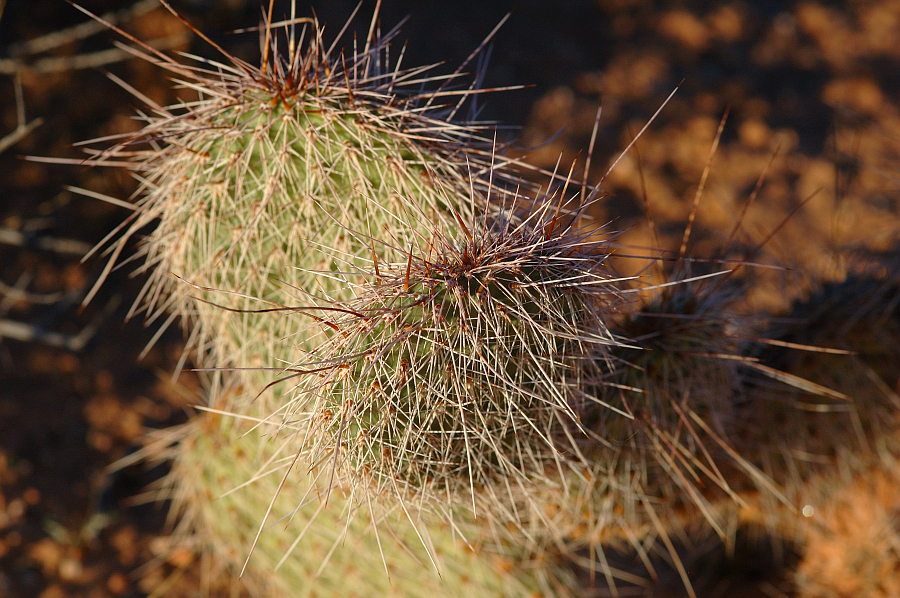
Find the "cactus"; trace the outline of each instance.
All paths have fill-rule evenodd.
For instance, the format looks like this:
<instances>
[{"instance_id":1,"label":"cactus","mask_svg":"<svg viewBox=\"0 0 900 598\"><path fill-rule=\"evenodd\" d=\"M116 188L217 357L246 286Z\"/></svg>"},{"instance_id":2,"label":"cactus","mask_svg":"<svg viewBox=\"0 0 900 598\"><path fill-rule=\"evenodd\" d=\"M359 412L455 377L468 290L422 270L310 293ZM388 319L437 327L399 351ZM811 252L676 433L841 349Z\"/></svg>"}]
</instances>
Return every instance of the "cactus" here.
<instances>
[{"instance_id":1,"label":"cactus","mask_svg":"<svg viewBox=\"0 0 900 598\"><path fill-rule=\"evenodd\" d=\"M389 38L369 38L363 51L351 57L331 55L314 20L298 34L296 18L285 29L289 54L277 53L278 31L267 25L262 67L253 68L240 61L188 68L155 53L200 99L170 107L155 106L141 133L110 149L96 163L125 165L143 181L137 207L110 259L110 268L131 235L156 222L141 248L150 277L140 297L151 319L180 317L191 331L197 362L225 384L209 384L209 404L234 419L191 424L180 433L170 481L185 531L235 573L246 568L265 592L267 572L281 559L283 572L270 583L281 590L345 595L353 560L361 561L360 594L387 592L392 572L429 561L444 580L442 588L417 576L396 586L405 595L457 595L465 580L495 594L560 593L549 580L565 577L565 568L523 566L542 557L543 546L520 534L514 495L576 460L577 407L584 402L584 380L600 378L607 346L615 342L603 320L619 301L615 276L604 267L606 243L568 211L565 189L557 196L526 195L486 147L478 125L453 120L459 107L434 107L438 97L461 103L470 91L403 92L429 79L421 69L391 70L384 59ZM287 536L266 530L271 515L293 517L309 526L297 539L336 551L325 570L313 565L309 549L294 551ZM380 561L389 575L375 579L366 572ZM249 558L241 568L235 555L244 548ZM296 50L295 40L309 37L305 51ZM497 500L497 489L506 486L509 498Z\"/></svg>"},{"instance_id":2,"label":"cactus","mask_svg":"<svg viewBox=\"0 0 900 598\"><path fill-rule=\"evenodd\" d=\"M844 479L875 469L894 471L900 448L895 430L900 416L900 402L894 389L900 364L900 324L897 307L900 296L894 267L862 268L840 282L822 283L809 297L797 302L781 323L772 325L771 336L779 343L759 355L763 362L799 378L818 381L835 391L828 397L803 388L787 393L764 389L755 393L758 412L754 417L755 429L741 428L742 452L764 464L772 477L781 481L784 490L798 510L808 506L814 513L819 503L828 503L839 484L829 478ZM768 527L781 530L784 535L799 534L802 543L805 530L783 509L761 509L758 516Z\"/></svg>"},{"instance_id":3,"label":"cactus","mask_svg":"<svg viewBox=\"0 0 900 598\"><path fill-rule=\"evenodd\" d=\"M349 57L328 50L316 21L292 18L282 33L266 25L262 67L252 67L236 59L189 68L156 54L200 99L165 108L156 105L142 133L107 151L98 163L123 163L142 179L142 196L110 263L114 263L129 237L156 222L142 249L150 278L141 297L151 319L180 317L191 330L198 363L226 384L209 384L209 416L178 431L170 485L182 518L181 538L211 552L231 573L243 572L258 594L295 595L566 595L574 590L573 566L584 549L613 588L616 575L602 556L605 545L628 542L643 558L656 537L661 538L689 593L694 591L668 534L685 529L696 512L727 542L722 512L748 504L737 492L761 488L783 504L786 471L767 469L772 454L733 439L763 421L746 391L748 368L826 396L826 388L748 357L747 329L734 308L741 291L719 280L690 276L682 250L671 280L657 289L631 287L608 266L611 232L583 224L584 201L575 212L566 188L549 194L517 182L479 124L455 119L470 90L415 91L429 77L423 69L392 69L385 58L393 32L379 39L369 35L362 51ZM428 562L438 576L407 575ZM448 108L435 105L446 96L455 104ZM283 33L288 54L276 51Z\"/></svg>"},{"instance_id":4,"label":"cactus","mask_svg":"<svg viewBox=\"0 0 900 598\"><path fill-rule=\"evenodd\" d=\"M256 69L230 56L230 63L187 68L158 53L152 56L199 94L199 99L170 107L155 106L140 134L105 152L104 164L120 161L143 181L135 216L119 240L114 259L129 238L151 224L157 224L142 244L143 268L151 274L140 299L152 320L168 314L170 323L177 315L191 325L201 361L215 367L282 368L293 360L295 348L304 348L304 329L313 322L299 317L271 318L267 310L307 304L312 296L349 299L351 286L342 272L359 264L360 258L398 261L419 239L421 232L398 224L404 220L404 210L416 210L416 221L443 222L465 213L469 205L458 200L489 166L479 154L479 126L446 120L456 111L432 105L438 96L420 92L421 80L429 76L421 69L395 70L384 61L390 37L370 40L356 56L336 55L325 46L321 28L314 21L279 29L268 28L263 65ZM455 102L464 100L469 90L439 92ZM286 41L292 50L286 55L277 51L279 41ZM302 52L296 44L308 40Z\"/></svg>"},{"instance_id":5,"label":"cactus","mask_svg":"<svg viewBox=\"0 0 900 598\"><path fill-rule=\"evenodd\" d=\"M614 574L604 554L630 553L635 561L644 560L647 574L656 576L647 549L658 540L691 596L692 584L673 539L701 520L700 528L713 530L720 541L730 542L727 518L717 508L722 500L744 503L735 490L748 481L764 486L769 481L754 465L741 458L732 446L736 412L743 398L741 364L745 340L740 336L746 324L733 309L741 291L741 282L727 279L730 269L689 277L687 263L680 260L668 283L646 289L622 289L622 293L641 291L643 297L609 324L616 337L628 340L609 349L610 369L593 388L598 400L585 409L580 420L588 435L577 443L586 466L571 481L570 493L546 492L539 500L551 521L544 534L563 544L579 566L604 575L609 586L616 589L616 576L627 585L634 582L634 576Z\"/></svg>"},{"instance_id":6,"label":"cactus","mask_svg":"<svg viewBox=\"0 0 900 598\"><path fill-rule=\"evenodd\" d=\"M168 432L174 456L168 481L179 523L172 540L173 546L187 546L211 556L218 569L234 577L243 572L242 585L258 596L387 596L430 597L470 595L499 596L569 595L565 588L574 586L568 572L530 553L528 548L501 541L485 522L459 516L449 523L409 509L383 510L364 496L361 502L335 488L326 505L315 496L324 489L300 468L291 468L293 457L283 444L272 442L267 428L256 428L245 418L264 417L265 413L249 412L242 419L211 414ZM255 537L259 520L266 513L265 529ZM221 403L228 402L226 390L218 394Z\"/></svg>"},{"instance_id":7,"label":"cactus","mask_svg":"<svg viewBox=\"0 0 900 598\"><path fill-rule=\"evenodd\" d=\"M486 149L478 125L448 120L457 112L431 106L440 96L462 101L470 91L404 94L404 87L422 84L422 69L390 70L385 58L390 37L369 40L361 53L350 57L332 55L315 20L297 34L295 20L284 31L290 52L277 53L278 30L266 26L263 66L254 69L235 59L215 71L164 62L200 94L199 100L156 110L138 136L105 152L105 164L122 159L144 182L134 219L119 240L115 256L133 234L158 220L143 245L144 269L151 273L141 297L151 318L180 316L192 330L203 367L232 370L268 409L267 419L297 428L297 419L309 428L296 445L312 467L331 451L334 463L327 484L353 477L376 483L375 495L388 494L443 511L446 495L465 488L475 509L476 489L498 483L527 486L550 466L561 470L575 448L563 428L575 427L586 380L601 377L606 347L615 343L603 320L619 301L616 276L604 267L603 230L579 226L564 194L529 197ZM310 38L304 51L295 50L296 38ZM354 449L346 456L341 446L352 437ZM279 398L279 392L293 392L293 399Z\"/></svg>"},{"instance_id":8,"label":"cactus","mask_svg":"<svg viewBox=\"0 0 900 598\"><path fill-rule=\"evenodd\" d=\"M312 463L333 462L326 485L336 469L373 487L366 492L396 493L398 498L443 509L469 495L477 516L476 494L489 494L488 510L527 495L535 480L567 473L569 466L580 460L572 434L583 434L576 423L583 404L595 400L583 390L605 373L608 347L618 342L606 328L606 318L620 306L619 281L605 266L605 242L593 227L580 228L560 217L558 207L546 201L523 218L516 218L514 208L461 225L453 232L432 231L424 255L410 253L405 263L374 265L356 285L354 300L332 304L321 316L322 341L313 358L295 366L302 377L295 392L293 410L309 414L304 437Z\"/></svg>"}]
</instances>

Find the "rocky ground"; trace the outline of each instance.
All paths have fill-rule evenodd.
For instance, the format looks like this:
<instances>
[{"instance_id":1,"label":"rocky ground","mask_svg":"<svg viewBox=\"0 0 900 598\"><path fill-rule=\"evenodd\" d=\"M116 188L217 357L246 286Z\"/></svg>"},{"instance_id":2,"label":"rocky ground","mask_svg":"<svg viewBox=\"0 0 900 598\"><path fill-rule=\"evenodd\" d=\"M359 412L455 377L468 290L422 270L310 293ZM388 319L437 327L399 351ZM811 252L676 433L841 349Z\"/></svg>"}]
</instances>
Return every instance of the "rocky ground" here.
<instances>
[{"instance_id":1,"label":"rocky ground","mask_svg":"<svg viewBox=\"0 0 900 598\"><path fill-rule=\"evenodd\" d=\"M594 215L611 221L628 245L678 247L723 112L729 114L691 236L691 255L708 255L726 239L763 171L766 183L743 220L741 240L749 247L766 239L806 198L813 197L767 244L760 260L791 267L790 273L761 278L754 302L758 309L782 310L815 280L843 278L854 249L895 250L900 211L900 1L721 2L661 0L461 1L385 1L381 12L385 29L409 15L401 37L409 40L406 64L461 63L509 11L512 16L495 36L485 87L530 86L487 96L482 117L521 127L518 149L535 166L583 164L599 104L603 106L589 180L599 182L614 159L677 87L674 98L602 184L611 194ZM173 382L184 340L176 326L155 339L159 323L144 323L140 314L123 324L142 282L127 266L115 272L86 308L78 307L107 262L101 255L78 259L128 215L126 210L71 191L67 185L127 200L136 185L124 171L24 161L22 155L81 158L78 141L136 130L132 116L142 103L108 78L108 71L160 103L175 97L162 70L113 48L118 37L102 30L82 38L69 28L88 19L62 0L0 0L0 135L16 142L0 156L0 597L144 596L159 588L167 596L195 595L201 579L200 564L185 552L158 563L166 527L166 505L144 500L148 486L165 471L133 465L112 471L108 467L134 452L145 429L174 425L190 416L198 385L189 371ZM789 562L733 566L723 574L741 577L720 595L765 596L816 594L796 584L827 574L842 581L820 595L859 595L854 574L900 579L900 570L849 565L848 547L868 542L851 525ZM255 35L224 33L259 22L260 8L256 0L186 0L172 3L187 19L237 55L254 61L258 45ZM165 48L215 56L184 24L150 1L129 8L118 1L92 0L81 4L97 14L115 10L126 31ZM356 5L344 0L314 3L316 13L334 35ZM847 509L872 510L870 489L847 489ZM365 2L353 26L363 34L375 2ZM877 504L890 506L892 493L883 487ZM238 589L212 587L210 593L226 595ZM57 46L47 34L66 32Z\"/></svg>"}]
</instances>

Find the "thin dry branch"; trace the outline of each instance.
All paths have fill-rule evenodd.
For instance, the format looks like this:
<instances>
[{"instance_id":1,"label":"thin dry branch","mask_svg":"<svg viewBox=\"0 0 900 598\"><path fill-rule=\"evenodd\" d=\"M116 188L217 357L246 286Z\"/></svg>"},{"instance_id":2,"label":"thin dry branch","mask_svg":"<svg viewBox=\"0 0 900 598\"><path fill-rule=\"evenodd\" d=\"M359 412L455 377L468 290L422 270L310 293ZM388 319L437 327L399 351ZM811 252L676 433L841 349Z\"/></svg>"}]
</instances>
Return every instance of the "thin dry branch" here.
<instances>
[{"instance_id":1,"label":"thin dry branch","mask_svg":"<svg viewBox=\"0 0 900 598\"><path fill-rule=\"evenodd\" d=\"M18 59L0 59L0 74L12 75L19 72L28 70L41 74L95 68L123 61L133 57L132 53L123 48L114 48L100 51L72 56L52 57L43 58L32 62L28 62ZM147 45L158 50L170 50L188 44L191 35L186 32L179 33L149 41Z\"/></svg>"}]
</instances>

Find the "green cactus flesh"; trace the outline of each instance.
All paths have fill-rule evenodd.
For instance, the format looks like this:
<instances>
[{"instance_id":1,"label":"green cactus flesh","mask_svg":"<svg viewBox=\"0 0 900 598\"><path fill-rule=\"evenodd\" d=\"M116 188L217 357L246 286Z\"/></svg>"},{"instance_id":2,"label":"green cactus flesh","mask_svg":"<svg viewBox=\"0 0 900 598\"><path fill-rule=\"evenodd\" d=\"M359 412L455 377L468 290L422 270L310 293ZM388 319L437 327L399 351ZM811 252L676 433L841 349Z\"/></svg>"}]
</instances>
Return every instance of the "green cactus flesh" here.
<instances>
[{"instance_id":1,"label":"green cactus flesh","mask_svg":"<svg viewBox=\"0 0 900 598\"><path fill-rule=\"evenodd\" d=\"M143 203L161 221L147 242L148 262L156 268L159 284L150 300L163 296L164 306L184 315L202 329L201 337L215 340L215 365L278 368L289 362L295 346L303 346L310 321L299 317L267 317L257 311L312 304L319 298L346 298L350 287L343 273L379 251L381 260L398 260L396 248L409 248L418 231L396 226L411 205L433 223L446 219L454 197L447 182L450 177L434 177L435 161L397 131L385 132L362 111L357 114L316 97L286 108L280 102L272 106L251 94L239 100L210 100L188 118L177 119L161 128L171 143L142 166L150 190ZM184 281L167 278L170 271Z\"/></svg>"},{"instance_id":2,"label":"green cactus flesh","mask_svg":"<svg viewBox=\"0 0 900 598\"><path fill-rule=\"evenodd\" d=\"M184 529L190 530L191 540L220 560L219 565L235 574L243 569L246 560L245 582L263 596L305 597L396 596L430 598L470 595L516 597L566 594L567 574L534 555L528 555L524 547L496 541L490 528L462 515L451 523L435 521L405 509L384 510L364 499L352 500L337 487L332 490L325 509L317 493L323 492L300 466L291 467L296 458L268 435L269 429L254 429L244 420L208 415L193 422L178 447L172 473L177 490L176 507L184 513Z\"/></svg>"}]
</instances>

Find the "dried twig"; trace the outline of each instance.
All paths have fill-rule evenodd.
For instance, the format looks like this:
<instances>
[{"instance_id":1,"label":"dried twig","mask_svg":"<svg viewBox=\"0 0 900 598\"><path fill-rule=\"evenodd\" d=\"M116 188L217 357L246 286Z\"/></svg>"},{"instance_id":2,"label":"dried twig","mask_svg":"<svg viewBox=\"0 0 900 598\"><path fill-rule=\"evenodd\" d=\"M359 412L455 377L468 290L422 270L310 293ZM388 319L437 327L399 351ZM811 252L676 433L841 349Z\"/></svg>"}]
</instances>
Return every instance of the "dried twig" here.
<instances>
[{"instance_id":1,"label":"dried twig","mask_svg":"<svg viewBox=\"0 0 900 598\"><path fill-rule=\"evenodd\" d=\"M36 55L107 30L106 26L96 20L90 20L64 30L53 32L31 40L10 45L8 52L11 57L16 58ZM103 14L101 18L110 23L116 23L141 16L160 6L158 0L141 0L128 8ZM0 2L0 7L4 3Z\"/></svg>"},{"instance_id":2,"label":"dried twig","mask_svg":"<svg viewBox=\"0 0 900 598\"><path fill-rule=\"evenodd\" d=\"M17 113L17 125L16 129L7 135L0 139L0 154L10 147L14 145L43 123L43 119L38 118L28 123L26 118L24 101L24 97L20 75L16 73L14 83ZM0 2L0 13L1 15L3 6Z\"/></svg>"},{"instance_id":3,"label":"dried twig","mask_svg":"<svg viewBox=\"0 0 900 598\"><path fill-rule=\"evenodd\" d=\"M124 48L114 48L96 52L71 56L41 58L31 63L27 63L18 59L0 59L0 74L13 74L25 70L29 70L42 74L98 67L130 59L133 55ZM187 33L179 33L149 41L147 45L159 50L168 50L187 43L191 35Z\"/></svg>"},{"instance_id":4,"label":"dried twig","mask_svg":"<svg viewBox=\"0 0 900 598\"><path fill-rule=\"evenodd\" d=\"M86 254L92 247L91 245L77 240L51 237L47 236L37 236L29 235L17 230L3 227L0 227L0 243L16 246L25 247L30 247L53 252L59 254L74 255L80 257Z\"/></svg>"},{"instance_id":5,"label":"dried twig","mask_svg":"<svg viewBox=\"0 0 900 598\"><path fill-rule=\"evenodd\" d=\"M74 335L69 335L47 330L43 326L4 319L0 319L0 339L8 338L24 342L40 342L51 346L65 349L75 352L80 351L94 336L105 318L116 309L120 301L119 296L115 296L104 307L81 331Z\"/></svg>"},{"instance_id":6,"label":"dried twig","mask_svg":"<svg viewBox=\"0 0 900 598\"><path fill-rule=\"evenodd\" d=\"M44 294L40 293L33 293L23 290L23 285L18 284L11 286L6 284L0 280L0 293L3 297L3 301L0 305L1 306L9 302L14 302L23 301L32 304L40 304L47 305L55 303L63 298L64 293L60 292L48 293ZM5 311L0 308L0 312Z\"/></svg>"},{"instance_id":7,"label":"dried twig","mask_svg":"<svg viewBox=\"0 0 900 598\"><path fill-rule=\"evenodd\" d=\"M19 126L0 140L0 153L2 153L9 148L16 144L43 123L43 118L37 118L28 123L24 126Z\"/></svg>"}]
</instances>

